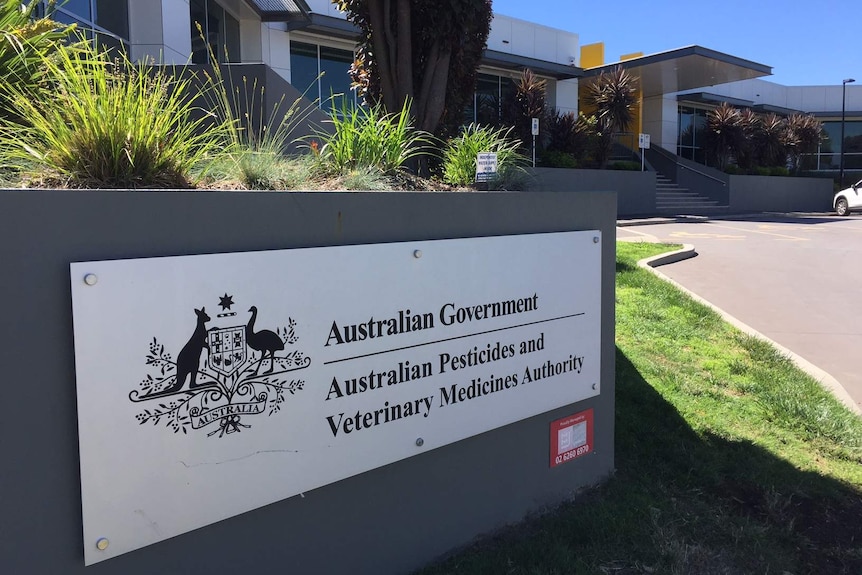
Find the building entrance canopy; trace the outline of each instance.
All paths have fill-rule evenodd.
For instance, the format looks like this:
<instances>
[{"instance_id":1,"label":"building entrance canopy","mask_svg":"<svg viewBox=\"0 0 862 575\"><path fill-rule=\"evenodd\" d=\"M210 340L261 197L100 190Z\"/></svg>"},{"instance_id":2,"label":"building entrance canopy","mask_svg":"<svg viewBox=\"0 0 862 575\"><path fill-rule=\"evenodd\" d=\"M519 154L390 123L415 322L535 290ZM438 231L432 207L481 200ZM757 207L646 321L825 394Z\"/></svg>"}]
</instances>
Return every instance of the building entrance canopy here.
<instances>
[{"instance_id":1,"label":"building entrance canopy","mask_svg":"<svg viewBox=\"0 0 862 575\"><path fill-rule=\"evenodd\" d=\"M585 77L596 76L620 66L639 79L643 97L648 98L688 90L771 75L773 69L768 66L698 46L690 46L591 68L585 71Z\"/></svg>"}]
</instances>

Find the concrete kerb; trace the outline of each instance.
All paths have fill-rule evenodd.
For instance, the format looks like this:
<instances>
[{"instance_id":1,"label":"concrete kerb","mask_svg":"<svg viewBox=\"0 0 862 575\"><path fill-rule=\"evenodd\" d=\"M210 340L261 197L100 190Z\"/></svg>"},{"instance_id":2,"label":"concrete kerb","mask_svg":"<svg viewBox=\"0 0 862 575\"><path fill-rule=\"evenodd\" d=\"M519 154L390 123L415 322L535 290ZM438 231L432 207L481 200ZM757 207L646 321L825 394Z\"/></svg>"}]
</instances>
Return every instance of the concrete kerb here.
<instances>
[{"instance_id":1,"label":"concrete kerb","mask_svg":"<svg viewBox=\"0 0 862 575\"><path fill-rule=\"evenodd\" d=\"M682 249L639 260L638 266L649 271L663 280L673 285L695 300L710 308L720 315L722 319L746 334L755 337L772 345L783 355L787 357L800 369L808 374L828 390L852 412L862 416L862 411L843 386L831 375L792 351L772 340L697 294L691 291L654 268L659 266L682 261L697 255L693 245L684 244Z\"/></svg>"}]
</instances>

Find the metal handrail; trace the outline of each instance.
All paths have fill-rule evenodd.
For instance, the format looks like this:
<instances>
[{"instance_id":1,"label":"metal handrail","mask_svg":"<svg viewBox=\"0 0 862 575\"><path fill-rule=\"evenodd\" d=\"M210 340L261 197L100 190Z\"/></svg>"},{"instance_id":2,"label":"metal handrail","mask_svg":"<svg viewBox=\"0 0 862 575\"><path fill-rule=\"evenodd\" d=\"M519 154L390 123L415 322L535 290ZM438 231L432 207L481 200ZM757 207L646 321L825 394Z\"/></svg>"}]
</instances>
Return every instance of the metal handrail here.
<instances>
[{"instance_id":1,"label":"metal handrail","mask_svg":"<svg viewBox=\"0 0 862 575\"><path fill-rule=\"evenodd\" d=\"M674 162L676 166L686 169L720 183L726 187L727 183L723 180L715 177L708 174L685 165L677 160L677 156L659 146L652 148L661 155L663 155Z\"/></svg>"},{"instance_id":2,"label":"metal handrail","mask_svg":"<svg viewBox=\"0 0 862 575\"><path fill-rule=\"evenodd\" d=\"M720 182L724 186L728 185L724 180L715 177L685 165L679 162L676 162L676 165L684 169L691 171L708 178L715 181Z\"/></svg>"}]
</instances>

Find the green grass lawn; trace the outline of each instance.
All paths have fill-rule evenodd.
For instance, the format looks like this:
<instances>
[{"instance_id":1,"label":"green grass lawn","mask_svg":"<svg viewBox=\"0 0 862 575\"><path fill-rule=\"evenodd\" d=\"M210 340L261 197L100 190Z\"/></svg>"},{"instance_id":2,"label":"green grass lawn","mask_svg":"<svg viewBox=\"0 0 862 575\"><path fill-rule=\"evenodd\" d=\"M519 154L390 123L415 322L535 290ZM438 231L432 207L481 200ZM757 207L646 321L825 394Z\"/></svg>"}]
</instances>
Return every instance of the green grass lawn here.
<instances>
[{"instance_id":1,"label":"green grass lawn","mask_svg":"<svg viewBox=\"0 0 862 575\"><path fill-rule=\"evenodd\" d=\"M607 483L548 514L511 527L420 573L547 575L580 573L761 574L862 574L862 419L852 414L817 383L764 342L736 331L711 310L636 265L639 259L670 250L672 246L618 243L616 301L616 473Z\"/></svg>"}]
</instances>

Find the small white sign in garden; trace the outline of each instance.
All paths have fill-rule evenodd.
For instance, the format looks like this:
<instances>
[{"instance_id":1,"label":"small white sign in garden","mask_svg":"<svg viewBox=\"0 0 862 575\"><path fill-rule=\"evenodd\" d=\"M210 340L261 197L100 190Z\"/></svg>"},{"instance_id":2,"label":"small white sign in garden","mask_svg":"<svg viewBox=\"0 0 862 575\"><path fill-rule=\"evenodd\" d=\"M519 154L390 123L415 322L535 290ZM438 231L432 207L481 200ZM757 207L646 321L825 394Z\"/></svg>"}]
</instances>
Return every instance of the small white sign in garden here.
<instances>
[{"instance_id":1,"label":"small white sign in garden","mask_svg":"<svg viewBox=\"0 0 862 575\"><path fill-rule=\"evenodd\" d=\"M491 180L497 175L498 163L497 152L479 152L477 155L476 182L487 182Z\"/></svg>"}]
</instances>

